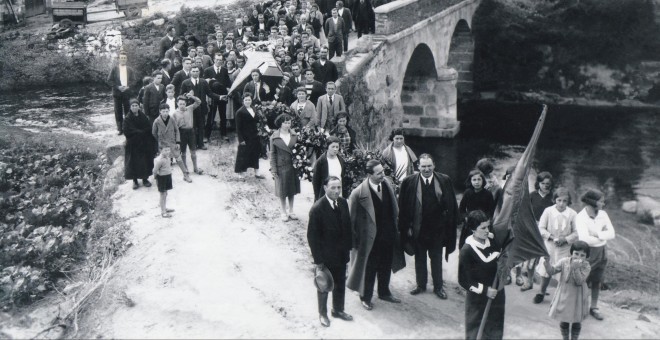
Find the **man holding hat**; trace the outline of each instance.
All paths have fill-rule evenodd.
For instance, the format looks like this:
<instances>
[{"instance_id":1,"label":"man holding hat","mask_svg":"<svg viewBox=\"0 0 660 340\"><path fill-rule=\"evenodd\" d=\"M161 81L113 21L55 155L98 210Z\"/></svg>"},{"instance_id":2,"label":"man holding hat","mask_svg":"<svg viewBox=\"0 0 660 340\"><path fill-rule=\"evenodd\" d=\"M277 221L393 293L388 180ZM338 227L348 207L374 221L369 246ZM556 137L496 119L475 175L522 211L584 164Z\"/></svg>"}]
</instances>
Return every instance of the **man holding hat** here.
<instances>
[{"instance_id":1,"label":"man holding hat","mask_svg":"<svg viewBox=\"0 0 660 340\"><path fill-rule=\"evenodd\" d=\"M409 294L416 295L425 291L428 278L427 261L427 252L431 262L431 272L434 288L434 293L441 299L447 299L447 295L443 287L442 264L443 247L445 248L446 258L456 249L456 230L458 219L458 209L451 179L447 175L434 171L435 167L432 157L428 154L422 154L419 158L419 173L406 177L401 184L399 198L399 225L401 236L404 240L411 242L414 246L416 281L417 285Z\"/></svg>"},{"instance_id":2,"label":"man holding hat","mask_svg":"<svg viewBox=\"0 0 660 340\"><path fill-rule=\"evenodd\" d=\"M352 244L351 221L347 201L341 197L342 185L340 178L334 176L330 176L324 180L325 196L316 201L310 210L309 217L307 237L311 252L316 266L315 271L315 283L317 287L318 306L320 323L325 327L331 326L327 314L327 302L329 290L333 293L332 310L332 316L347 321L353 320L352 316L344 312L346 272L346 265L349 260L349 254Z\"/></svg>"}]
</instances>

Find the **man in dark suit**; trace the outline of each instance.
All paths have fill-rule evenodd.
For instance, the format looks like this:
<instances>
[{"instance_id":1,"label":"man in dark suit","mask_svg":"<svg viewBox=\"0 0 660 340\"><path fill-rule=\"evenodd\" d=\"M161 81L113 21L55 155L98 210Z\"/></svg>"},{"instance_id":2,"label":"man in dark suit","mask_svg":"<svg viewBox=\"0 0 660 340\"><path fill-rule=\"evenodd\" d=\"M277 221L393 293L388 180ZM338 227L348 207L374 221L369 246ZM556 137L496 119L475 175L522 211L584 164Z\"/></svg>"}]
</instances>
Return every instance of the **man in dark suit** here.
<instances>
[{"instance_id":1,"label":"man in dark suit","mask_svg":"<svg viewBox=\"0 0 660 340\"><path fill-rule=\"evenodd\" d=\"M169 27L168 25L166 32L166 36L161 39L160 42L160 52L159 54L160 58L164 58L166 51L170 49L174 44L176 41L175 37L176 31L175 27L170 25Z\"/></svg>"},{"instance_id":2,"label":"man in dark suit","mask_svg":"<svg viewBox=\"0 0 660 340\"><path fill-rule=\"evenodd\" d=\"M346 29L343 19L338 17L338 13L337 8L333 8L331 12L333 16L325 20L324 28L326 36L329 49L329 59L331 59L336 55L340 57L343 51L343 40L344 32Z\"/></svg>"},{"instance_id":3,"label":"man in dark suit","mask_svg":"<svg viewBox=\"0 0 660 340\"><path fill-rule=\"evenodd\" d=\"M336 2L336 7L338 11L338 17L342 18L344 23L343 40L343 50L345 53L348 49L348 36L353 27L352 14L348 7L344 7L344 2L340 0Z\"/></svg>"},{"instance_id":4,"label":"man in dark suit","mask_svg":"<svg viewBox=\"0 0 660 340\"><path fill-rule=\"evenodd\" d=\"M256 36L260 30L269 31L270 29L269 23L267 22L265 17L263 13L259 13L257 17L257 22L253 27L253 34L254 32Z\"/></svg>"},{"instance_id":5,"label":"man in dark suit","mask_svg":"<svg viewBox=\"0 0 660 340\"><path fill-rule=\"evenodd\" d=\"M184 44L185 40L181 38L177 38L173 46L164 53L164 58L166 58L172 61L176 58L179 58L179 60L182 60L183 56L182 51L181 49Z\"/></svg>"},{"instance_id":6,"label":"man in dark suit","mask_svg":"<svg viewBox=\"0 0 660 340\"><path fill-rule=\"evenodd\" d=\"M261 72L257 69L253 69L251 72L252 81L248 82L243 89L243 94L247 93L251 93L253 97L253 101L255 104L259 104L263 101L267 101L272 100L272 95L270 87L266 83L261 80Z\"/></svg>"},{"instance_id":7,"label":"man in dark suit","mask_svg":"<svg viewBox=\"0 0 660 340\"><path fill-rule=\"evenodd\" d=\"M190 71L190 78L183 81L181 85L181 93L187 93L191 90L193 90L194 96L201 100L201 105L193 111L194 119L193 124L194 122L195 139L197 143L197 148L203 150L207 149L204 145L204 129L208 112L207 96L208 96L215 100L220 100L220 96L212 92L207 82L202 78L200 76L201 71L199 67L193 67Z\"/></svg>"},{"instance_id":8,"label":"man in dark suit","mask_svg":"<svg viewBox=\"0 0 660 340\"><path fill-rule=\"evenodd\" d=\"M283 72L282 79L276 90L276 94L275 92L274 98L277 102L285 104L286 106L290 106L294 101L292 89L290 85L291 74L287 72Z\"/></svg>"},{"instance_id":9,"label":"man in dark suit","mask_svg":"<svg viewBox=\"0 0 660 340\"><path fill-rule=\"evenodd\" d=\"M399 233L397 227L398 208L394 191L391 185L385 178L383 165L377 160L368 160L366 167L367 177L351 194L349 200L353 238L352 262L347 281L347 288L359 292L363 308L367 310L373 310L372 300L376 276L378 280L378 295L381 300L393 303L401 303L400 299L394 297L389 288L391 274L405 267L405 259L399 243Z\"/></svg>"},{"instance_id":10,"label":"man in dark suit","mask_svg":"<svg viewBox=\"0 0 660 340\"><path fill-rule=\"evenodd\" d=\"M296 63L295 63L291 65L291 72L292 74L290 79L289 80L289 85L292 90L296 90L299 86L303 86L302 85L305 80L304 76L302 74L302 69L300 65Z\"/></svg>"},{"instance_id":11,"label":"man in dark suit","mask_svg":"<svg viewBox=\"0 0 660 340\"><path fill-rule=\"evenodd\" d=\"M311 66L315 76L315 79L323 84L325 84L330 81L335 82L338 78L338 71L336 65L332 61L328 60L328 48L324 46L321 49L319 55L319 60L315 61Z\"/></svg>"},{"instance_id":12,"label":"man in dark suit","mask_svg":"<svg viewBox=\"0 0 660 340\"><path fill-rule=\"evenodd\" d=\"M213 100L211 104L211 110L208 116L206 127L205 138L210 139L213 123L215 119L216 111L219 115L220 119L220 135L225 141L229 141L227 135L227 130L226 107L227 102L226 97L221 97L227 95L228 90L231 86L231 81L229 77L227 69L223 67L224 60L221 53L216 53L214 57L214 65L204 70L204 77L209 84L212 92L221 96L219 100Z\"/></svg>"},{"instance_id":13,"label":"man in dark suit","mask_svg":"<svg viewBox=\"0 0 660 340\"><path fill-rule=\"evenodd\" d=\"M118 133L119 135L123 134L123 122L124 116L128 114L130 107L129 101L132 95L131 86L135 87L137 80L136 75L133 69L127 66L127 56L124 51L120 51L118 59L118 65L112 68L107 80L108 84L112 87L112 92L114 104L114 110Z\"/></svg>"},{"instance_id":14,"label":"man in dark suit","mask_svg":"<svg viewBox=\"0 0 660 340\"><path fill-rule=\"evenodd\" d=\"M159 114L159 107L162 101L166 98L165 87L162 83L163 75L158 71L152 75L153 79L152 83L145 87L143 102L144 111L150 121L151 125L153 125L153 123Z\"/></svg>"},{"instance_id":15,"label":"man in dark suit","mask_svg":"<svg viewBox=\"0 0 660 340\"><path fill-rule=\"evenodd\" d=\"M175 95L177 96L182 93L187 93L185 92L181 92L181 86L183 81L190 78L190 72L192 68L192 59L187 57L182 60L183 69L174 74L171 84L175 85Z\"/></svg>"},{"instance_id":16,"label":"man in dark suit","mask_svg":"<svg viewBox=\"0 0 660 340\"><path fill-rule=\"evenodd\" d=\"M341 181L338 177L332 176L324 180L325 195L316 201L310 210L307 235L309 246L316 266L315 271L321 271L326 267L331 274L334 282L332 309L331 313L333 317L349 321L353 320L352 316L344 312L346 272L346 265L349 260L349 254L352 244L351 220L347 201L340 196L342 190ZM317 292L320 323L327 328L331 324L327 316L327 306L328 292Z\"/></svg>"},{"instance_id":17,"label":"man in dark suit","mask_svg":"<svg viewBox=\"0 0 660 340\"><path fill-rule=\"evenodd\" d=\"M458 209L451 179L447 175L434 171L435 167L434 162L429 154L422 154L419 158L419 165L420 173L413 174L405 178L401 183L399 199L399 228L402 239L413 244L415 251L415 258L416 286L410 293L414 296L425 291L428 278L427 263L427 251L431 261L431 272L434 288L434 293L441 299L447 299L447 295L443 287L442 266L442 260L443 248L446 248L446 259L456 249L456 234L458 219Z\"/></svg>"},{"instance_id":18,"label":"man in dark suit","mask_svg":"<svg viewBox=\"0 0 660 340\"><path fill-rule=\"evenodd\" d=\"M233 32L233 39L238 40L242 40L244 37L246 32L243 26L243 22L240 18L235 20L235 29L231 32Z\"/></svg>"},{"instance_id":19,"label":"man in dark suit","mask_svg":"<svg viewBox=\"0 0 660 340\"><path fill-rule=\"evenodd\" d=\"M162 81L162 85L165 86L169 85L172 81L172 77L170 74L172 67L172 61L168 59L163 59L160 64L161 68L161 69L157 71L161 73L163 77Z\"/></svg>"},{"instance_id":20,"label":"man in dark suit","mask_svg":"<svg viewBox=\"0 0 660 340\"><path fill-rule=\"evenodd\" d=\"M359 39L363 34L374 33L375 29L375 15L373 7L370 0L357 0L354 4L353 10L353 14L355 18L355 29L357 33Z\"/></svg>"}]
</instances>

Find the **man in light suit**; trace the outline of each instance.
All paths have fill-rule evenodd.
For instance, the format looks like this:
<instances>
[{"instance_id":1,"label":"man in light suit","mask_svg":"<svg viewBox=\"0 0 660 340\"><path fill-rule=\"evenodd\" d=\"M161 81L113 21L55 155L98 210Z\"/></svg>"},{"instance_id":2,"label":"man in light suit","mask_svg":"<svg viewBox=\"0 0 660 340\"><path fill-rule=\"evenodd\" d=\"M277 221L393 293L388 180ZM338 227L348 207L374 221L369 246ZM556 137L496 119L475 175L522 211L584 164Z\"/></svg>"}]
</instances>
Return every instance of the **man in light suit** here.
<instances>
[{"instance_id":1,"label":"man in light suit","mask_svg":"<svg viewBox=\"0 0 660 340\"><path fill-rule=\"evenodd\" d=\"M332 17L328 18L325 22L324 27L329 49L329 59L331 59L336 55L340 57L343 51L343 40L344 32L346 29L343 19L338 17L338 13L337 8L333 8L331 14L332 12Z\"/></svg>"},{"instance_id":2,"label":"man in light suit","mask_svg":"<svg viewBox=\"0 0 660 340\"><path fill-rule=\"evenodd\" d=\"M319 97L316 107L317 111L317 119L319 123L319 127L329 130L333 129L335 114L342 111L346 111L346 106L342 96L336 93L336 87L335 83L331 81L326 83L326 90L327 94Z\"/></svg>"},{"instance_id":3,"label":"man in light suit","mask_svg":"<svg viewBox=\"0 0 660 340\"><path fill-rule=\"evenodd\" d=\"M162 100L166 98L165 87L162 83L163 76L161 72L156 71L152 76L153 78L153 82L145 87L143 102L144 111L150 121L150 124L153 125L153 123L159 114L159 108Z\"/></svg>"},{"instance_id":4,"label":"man in light suit","mask_svg":"<svg viewBox=\"0 0 660 340\"><path fill-rule=\"evenodd\" d=\"M347 200L341 197L342 185L339 177L331 176L324 180L325 195L316 201L310 210L307 235L308 242L314 261L316 271L321 271L326 267L331 274L334 282L332 309L332 316L347 321L353 320L352 316L344 312L346 272L346 265L349 260L349 254L352 243L351 222ZM319 315L319 319L322 325L327 327L331 324L327 316L327 305L328 293L317 292Z\"/></svg>"},{"instance_id":5,"label":"man in light suit","mask_svg":"<svg viewBox=\"0 0 660 340\"><path fill-rule=\"evenodd\" d=\"M349 205L353 235L353 246L351 257L351 265L347 281L347 288L359 292L362 305L366 310L373 310L372 298L376 279L378 279L378 295L381 300L393 303L401 303L400 299L394 297L390 291L389 286L391 274L405 267L405 259L399 243L399 235L397 227L398 208L394 191L391 185L385 178L383 165L377 160L368 160L366 167L368 177L356 188L352 192L349 199Z\"/></svg>"},{"instance_id":6,"label":"man in light suit","mask_svg":"<svg viewBox=\"0 0 660 340\"><path fill-rule=\"evenodd\" d=\"M443 248L446 248L446 260L456 247L456 234L458 219L458 209L451 179L447 175L434 171L435 167L434 162L429 154L422 154L419 158L419 172L406 177L401 183L399 201L399 228L402 238L414 246L415 252L416 287L409 293L416 295L425 291L428 278L427 263L427 253L431 260L431 274L433 282L435 295L442 299L447 299L447 295L443 287L442 266L442 260Z\"/></svg>"},{"instance_id":7,"label":"man in light suit","mask_svg":"<svg viewBox=\"0 0 660 340\"><path fill-rule=\"evenodd\" d=\"M342 18L344 22L343 43L343 50L344 52L348 51L348 37L349 33L352 29L353 25L352 18L352 14L348 7L344 7L344 2L340 0L336 2L336 7L338 11L338 17Z\"/></svg>"},{"instance_id":8,"label":"man in light suit","mask_svg":"<svg viewBox=\"0 0 660 340\"><path fill-rule=\"evenodd\" d=\"M128 114L130 107L129 101L132 95L131 87L135 87L137 82L136 75L133 69L127 66L127 55L123 50L119 52L118 65L112 68L107 80L108 84L112 87L112 94L114 102L114 109L116 122L119 135L123 134L123 122L124 116Z\"/></svg>"},{"instance_id":9,"label":"man in light suit","mask_svg":"<svg viewBox=\"0 0 660 340\"><path fill-rule=\"evenodd\" d=\"M161 39L160 42L160 51L159 55L161 59L164 57L166 52L173 46L176 41L174 37L176 33L176 29L172 25L168 26L166 32L166 36Z\"/></svg>"}]
</instances>

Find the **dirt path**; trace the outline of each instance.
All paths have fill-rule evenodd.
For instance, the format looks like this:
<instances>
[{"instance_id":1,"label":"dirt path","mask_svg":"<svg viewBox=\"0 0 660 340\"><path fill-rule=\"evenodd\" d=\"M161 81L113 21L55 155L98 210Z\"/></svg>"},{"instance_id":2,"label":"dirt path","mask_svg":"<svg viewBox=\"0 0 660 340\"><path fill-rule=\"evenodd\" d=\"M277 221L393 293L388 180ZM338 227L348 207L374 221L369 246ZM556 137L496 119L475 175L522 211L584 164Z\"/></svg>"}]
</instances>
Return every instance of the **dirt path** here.
<instances>
[{"instance_id":1,"label":"dirt path","mask_svg":"<svg viewBox=\"0 0 660 340\"><path fill-rule=\"evenodd\" d=\"M452 258L445 268L449 299L443 302L429 293L413 297L406 292L414 285L414 260L408 256L406 269L392 276L392 291L404 301L400 306L374 300L375 308L370 313L361 308L358 297L350 291L346 296L346 311L354 315L355 322L333 320L331 328L322 328L317 320L315 291L312 284L311 259L306 241L306 214L312 202L311 183L303 183L303 193L297 196L296 211L301 221L283 223L278 220L278 201L272 196L272 180L237 182L231 177L234 145L215 146L200 153L201 164L207 175L193 177L193 184L184 183L179 172L174 172L174 189L170 193L170 207L177 209L172 219L164 219L159 216L156 188L132 190L130 183L121 185L115 197L118 211L131 220L133 247L118 264L116 273L105 289L99 301L91 306L83 319L80 337L89 338L332 338L461 338L463 334L463 296L456 287L456 258ZM505 334L507 338L559 338L557 324L546 316L548 304L535 305L531 303L533 292L521 293L515 285L507 287L507 312ZM638 320L638 313L602 305L607 322L586 319L583 328L583 338L658 338L660 326L654 318L649 322ZM268 169L267 161L261 161L262 171Z\"/></svg>"}]
</instances>

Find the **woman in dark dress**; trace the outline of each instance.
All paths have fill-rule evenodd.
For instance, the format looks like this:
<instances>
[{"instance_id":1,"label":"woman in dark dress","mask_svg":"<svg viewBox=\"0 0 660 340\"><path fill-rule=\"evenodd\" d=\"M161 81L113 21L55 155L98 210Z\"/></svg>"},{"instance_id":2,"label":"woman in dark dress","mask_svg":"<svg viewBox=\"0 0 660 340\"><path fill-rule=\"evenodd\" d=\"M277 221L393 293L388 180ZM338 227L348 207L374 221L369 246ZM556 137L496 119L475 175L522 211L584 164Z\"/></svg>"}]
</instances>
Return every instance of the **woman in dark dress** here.
<instances>
[{"instance_id":1,"label":"woman in dark dress","mask_svg":"<svg viewBox=\"0 0 660 340\"><path fill-rule=\"evenodd\" d=\"M243 175L249 168L253 168L254 177L260 179L264 179L264 176L258 174L259 164L259 160L261 153L261 140L258 134L256 111L252 107L252 95L247 91L243 96L243 106L237 110L235 117L236 127L236 131L239 143L236 157L235 170L239 177L239 179L243 179Z\"/></svg>"},{"instance_id":2,"label":"woman in dark dress","mask_svg":"<svg viewBox=\"0 0 660 340\"><path fill-rule=\"evenodd\" d=\"M505 294L504 289L498 291L493 285L494 279L497 274L497 265L500 249L489 237L490 219L485 213L479 210L469 212L466 224L468 229L472 230L472 235L467 238L459 253L459 284L467 290L465 306L465 339L476 339L486 305L489 299L493 299L484 329L483 339L502 339L503 335L505 304Z\"/></svg>"},{"instance_id":3,"label":"woman in dark dress","mask_svg":"<svg viewBox=\"0 0 660 340\"><path fill-rule=\"evenodd\" d=\"M142 179L143 185L150 188L151 184L148 179L154 166L153 154L154 148L153 138L151 132L152 128L146 115L140 109L139 103L137 99L130 99L130 110L123 124L123 132L126 138L125 153L125 179L133 179L133 189L139 189L138 179Z\"/></svg>"},{"instance_id":4,"label":"woman in dark dress","mask_svg":"<svg viewBox=\"0 0 660 340\"><path fill-rule=\"evenodd\" d=\"M486 178L480 170L476 169L470 171L465 184L467 188L464 193L459 205L459 211L461 219L464 223L470 212L478 210L483 211L490 219L493 216L495 205L492 194L484 188L486 182ZM459 239L459 249L463 246L465 240L471 233L465 222L464 224Z\"/></svg>"}]
</instances>

